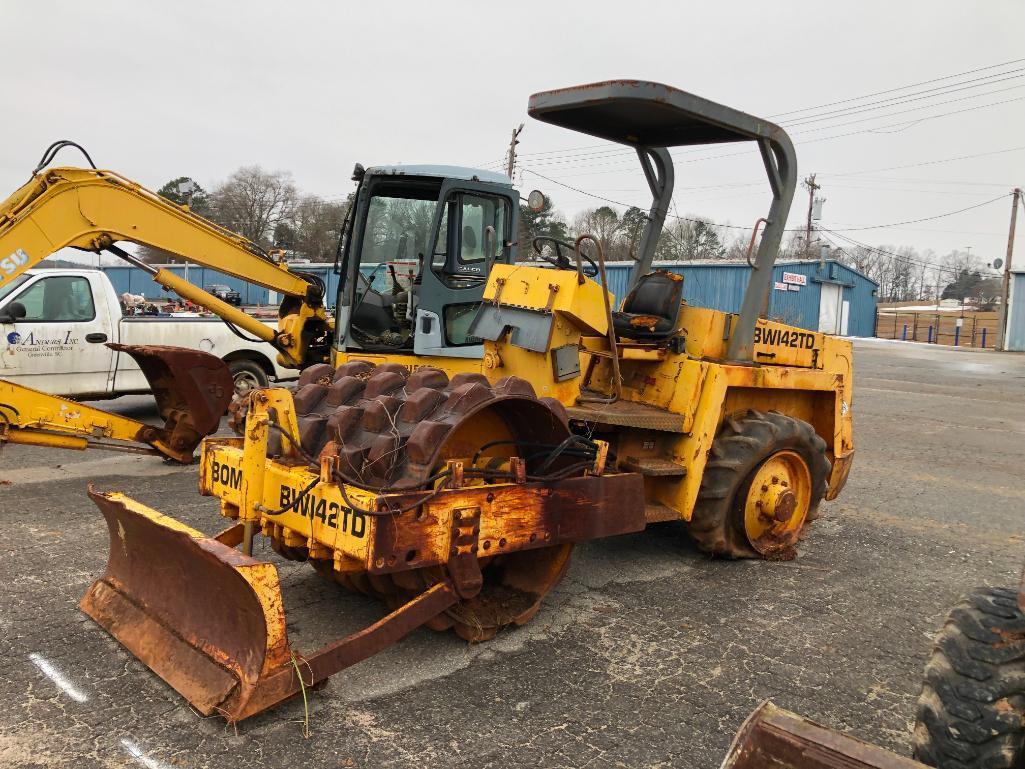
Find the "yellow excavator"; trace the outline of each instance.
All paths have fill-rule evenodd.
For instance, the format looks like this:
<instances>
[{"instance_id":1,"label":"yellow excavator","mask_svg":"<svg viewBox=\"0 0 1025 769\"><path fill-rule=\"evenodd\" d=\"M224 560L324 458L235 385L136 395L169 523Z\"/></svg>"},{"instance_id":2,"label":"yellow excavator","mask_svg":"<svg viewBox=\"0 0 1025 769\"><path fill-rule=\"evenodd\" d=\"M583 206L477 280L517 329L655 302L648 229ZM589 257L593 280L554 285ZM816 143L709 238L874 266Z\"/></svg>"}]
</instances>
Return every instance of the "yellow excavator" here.
<instances>
[{"instance_id":1,"label":"yellow excavator","mask_svg":"<svg viewBox=\"0 0 1025 769\"><path fill-rule=\"evenodd\" d=\"M247 332L277 348L279 364L294 368L329 360L331 324L323 305L324 286L316 276L291 271L253 243L198 216L114 172L96 169L84 148L65 139L49 146L27 183L0 204L0 290L13 285L23 273L63 247L110 253L146 271L157 284L217 314L239 333ZM135 359L151 385L164 426L156 427L0 379L0 442L78 449L93 448L153 453L187 463L201 439L215 430L235 391L225 365L213 355L169 346L115 346ZM150 246L274 290L283 296L276 330L167 270L152 267L121 248L120 241ZM63 147L75 147L82 151L92 168L47 167ZM14 300L4 307L11 321L23 317L26 308Z\"/></svg>"},{"instance_id":2,"label":"yellow excavator","mask_svg":"<svg viewBox=\"0 0 1025 769\"><path fill-rule=\"evenodd\" d=\"M339 288L332 332L307 284L297 278L278 348L294 362L309 362L295 388L255 389L231 407L236 436L203 441L199 485L234 525L210 537L118 493L89 490L111 529L109 567L84 596L81 608L201 711L239 721L291 697L424 626L480 641L531 618L566 571L575 543L637 531L659 521L684 520L700 549L725 557L793 558L800 535L822 501L841 493L853 460L851 343L763 318L777 251L796 185L796 157L781 127L657 82L614 81L534 94L527 111L537 119L635 149L653 197L627 293L614 312L600 244L585 235L572 244L540 237L531 244L538 260L525 263L518 235L519 196L506 176L444 165L356 168L357 189L338 251ZM753 142L767 174L771 203L739 313L728 313L685 304L681 276L651 269L675 178L670 147ZM323 577L381 600L389 611L375 624L308 654L290 646L276 566L252 555L260 535L285 559L308 561ZM209 244L188 249L189 258L267 285L287 273L213 227ZM121 206L87 210L90 234L65 239L93 248L138 232ZM150 210L150 197L113 174L65 169L54 180L67 176ZM150 236L142 240L181 254L181 241ZM159 274L154 277L185 296L194 289ZM193 227L182 227L181 239L198 237ZM107 237L111 217L125 224ZM63 212L81 222L77 203ZM257 264L272 276L259 280Z\"/></svg>"},{"instance_id":3,"label":"yellow excavator","mask_svg":"<svg viewBox=\"0 0 1025 769\"><path fill-rule=\"evenodd\" d=\"M661 521L682 520L701 549L725 557L793 558L806 523L844 487L853 458L851 344L764 318L776 254L796 185L796 157L787 133L772 123L659 83L614 81L534 94L527 108L533 118L634 148L653 197L627 292L614 312L600 243L585 235L572 244L543 237L531 242L536 261L526 262L518 234L519 195L504 175L449 166L356 167L357 192L343 228L336 267L340 280L333 323L324 310L323 286L272 261L255 246L107 170L46 167L50 152L28 183L0 206L0 269L8 281L61 246L110 251L150 272L155 281L277 347L281 361L303 369L296 387L255 389L230 407L237 437L204 439L199 471L200 493L215 497L231 527L210 537L117 492L89 491L108 522L111 544L107 570L82 598L81 608L202 712L239 721L281 702L425 626L478 641L531 618L566 571L575 543L632 532ZM686 305L680 276L651 268L675 184L671 147L750 142L759 149L772 200L739 313ZM252 555L260 535L285 559L308 561L323 577L381 600L389 611L376 623L306 655L289 645L276 566ZM124 240L154 246L285 294L277 331L171 274L142 264L115 244ZM6 436L58 429L7 419ZM167 388L181 395L181 370L171 365ZM185 406L178 419L196 418Z\"/></svg>"}]
</instances>

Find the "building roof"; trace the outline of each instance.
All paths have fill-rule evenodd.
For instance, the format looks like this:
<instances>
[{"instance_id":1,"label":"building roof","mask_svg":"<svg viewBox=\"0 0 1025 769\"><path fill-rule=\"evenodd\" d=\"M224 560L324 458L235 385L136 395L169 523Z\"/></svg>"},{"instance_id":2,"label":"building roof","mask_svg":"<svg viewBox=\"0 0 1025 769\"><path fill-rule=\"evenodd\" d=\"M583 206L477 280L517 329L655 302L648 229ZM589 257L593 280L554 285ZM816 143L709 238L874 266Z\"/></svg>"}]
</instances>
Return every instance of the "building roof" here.
<instances>
[{"instance_id":1,"label":"building roof","mask_svg":"<svg viewBox=\"0 0 1025 769\"><path fill-rule=\"evenodd\" d=\"M468 180L478 180L482 182L512 186L511 178L502 173L469 167L446 165L420 164L401 165L392 165L375 166L367 169L367 174L421 176L454 178Z\"/></svg>"}]
</instances>

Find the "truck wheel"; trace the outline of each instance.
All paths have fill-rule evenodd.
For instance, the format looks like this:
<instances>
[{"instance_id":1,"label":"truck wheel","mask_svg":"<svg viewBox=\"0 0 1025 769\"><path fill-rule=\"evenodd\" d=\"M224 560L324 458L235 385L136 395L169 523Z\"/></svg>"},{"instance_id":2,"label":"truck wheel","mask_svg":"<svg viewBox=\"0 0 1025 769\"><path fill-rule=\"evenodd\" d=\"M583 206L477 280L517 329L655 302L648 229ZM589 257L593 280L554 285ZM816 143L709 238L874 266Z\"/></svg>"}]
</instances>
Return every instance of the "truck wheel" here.
<instances>
[{"instance_id":1,"label":"truck wheel","mask_svg":"<svg viewBox=\"0 0 1025 769\"><path fill-rule=\"evenodd\" d=\"M923 763L943 769L1010 769L1025 766L1025 616L1017 605L1017 591L1005 588L978 588L965 597L951 612L937 639L932 655L926 667L922 693L918 703L913 741L915 758Z\"/></svg>"},{"instance_id":2,"label":"truck wheel","mask_svg":"<svg viewBox=\"0 0 1025 769\"><path fill-rule=\"evenodd\" d=\"M235 395L243 396L251 390L269 386L269 379L263 368L255 361L244 359L236 359L228 362L228 368L234 382Z\"/></svg>"},{"instance_id":3,"label":"truck wheel","mask_svg":"<svg viewBox=\"0 0 1025 769\"><path fill-rule=\"evenodd\" d=\"M772 411L766 413L751 410L727 419L713 442L689 528L690 533L703 551L731 558L759 557L780 560L790 559L796 556L795 546L804 523L814 515L826 490L830 464L826 456L826 444L809 423Z\"/></svg>"}]
</instances>

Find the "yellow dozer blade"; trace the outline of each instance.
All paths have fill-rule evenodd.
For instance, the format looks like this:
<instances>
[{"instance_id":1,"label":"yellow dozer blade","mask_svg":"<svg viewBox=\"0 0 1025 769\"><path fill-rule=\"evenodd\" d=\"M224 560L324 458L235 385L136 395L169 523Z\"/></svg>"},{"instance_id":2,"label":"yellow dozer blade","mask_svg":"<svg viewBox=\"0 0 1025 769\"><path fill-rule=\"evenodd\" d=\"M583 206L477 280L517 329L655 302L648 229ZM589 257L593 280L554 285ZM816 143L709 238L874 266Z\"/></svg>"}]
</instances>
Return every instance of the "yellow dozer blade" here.
<instances>
[{"instance_id":1,"label":"yellow dozer blade","mask_svg":"<svg viewBox=\"0 0 1025 769\"><path fill-rule=\"evenodd\" d=\"M292 652L288 643L277 571L274 565L244 555L230 547L240 540L239 524L212 538L118 493L99 493L92 489L88 492L105 517L112 538L107 572L90 587L79 606L204 715L220 714L233 723L265 709L392 644L456 602L458 598L448 582L436 584L369 627L324 647L307 658Z\"/></svg>"},{"instance_id":2,"label":"yellow dozer blade","mask_svg":"<svg viewBox=\"0 0 1025 769\"><path fill-rule=\"evenodd\" d=\"M759 706L745 721L734 740L730 750L720 769L927 769L924 764L827 728L766 701Z\"/></svg>"}]
</instances>

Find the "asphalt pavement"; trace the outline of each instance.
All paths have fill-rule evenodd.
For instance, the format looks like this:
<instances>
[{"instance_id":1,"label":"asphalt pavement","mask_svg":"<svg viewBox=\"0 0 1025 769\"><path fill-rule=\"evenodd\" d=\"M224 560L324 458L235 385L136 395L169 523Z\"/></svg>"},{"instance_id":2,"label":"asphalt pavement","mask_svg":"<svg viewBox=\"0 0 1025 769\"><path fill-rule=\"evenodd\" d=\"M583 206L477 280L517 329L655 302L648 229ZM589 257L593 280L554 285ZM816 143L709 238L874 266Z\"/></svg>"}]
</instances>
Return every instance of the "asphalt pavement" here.
<instances>
[{"instance_id":1,"label":"asphalt pavement","mask_svg":"<svg viewBox=\"0 0 1025 769\"><path fill-rule=\"evenodd\" d=\"M299 698L237 726L196 715L178 695L77 610L77 601L105 566L108 538L105 523L85 495L86 485L123 492L210 533L222 527L215 500L196 494L196 470L145 457L7 447L0 464L0 767L250 768L255 767L717 767L745 716L764 699L906 755L923 665L935 631L959 594L976 585L1016 585L1025 554L1025 356L860 340L855 355L855 462L847 488L810 528L795 562L712 561L695 550L679 524L659 524L639 534L578 546L568 575L530 623L477 646L424 629L309 694L309 737L304 737L305 708ZM280 564L291 639L306 651L379 618L381 607L318 578L308 566L282 561L265 548L257 552ZM152 419L149 398L123 398L99 406Z\"/></svg>"}]
</instances>

